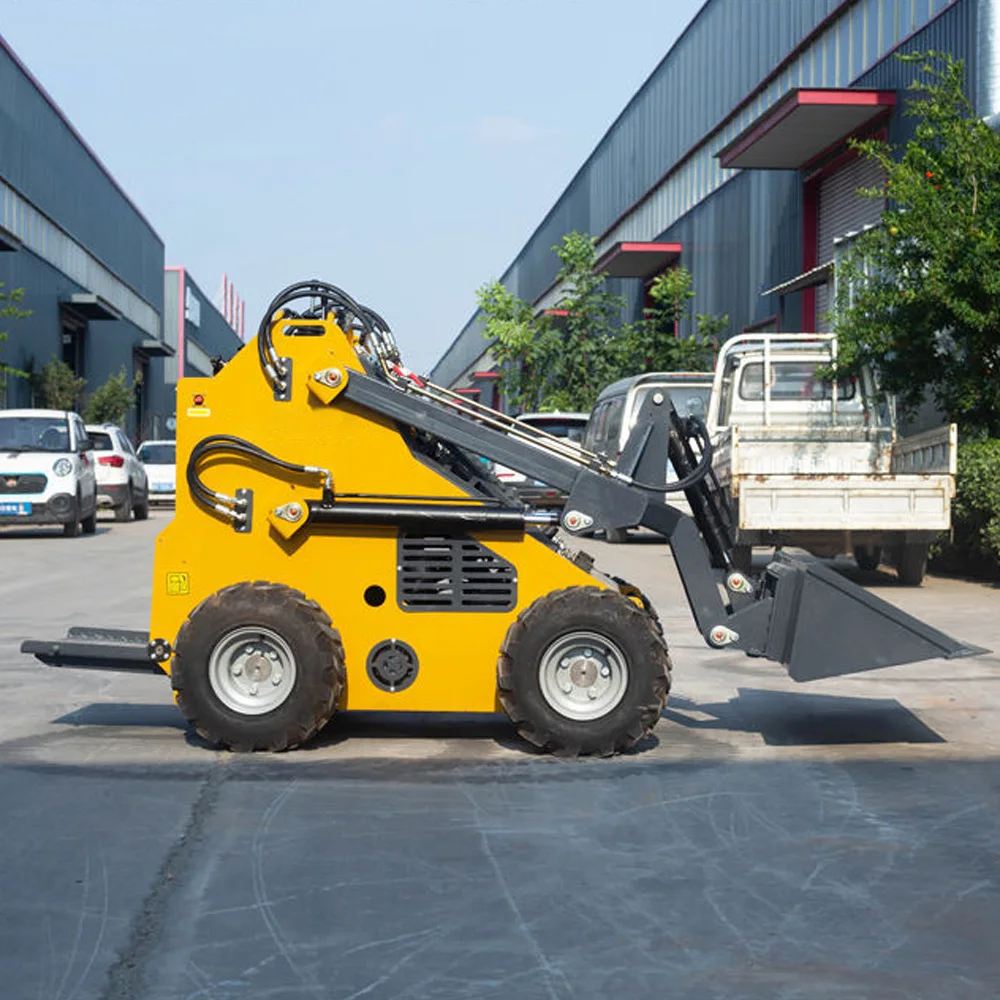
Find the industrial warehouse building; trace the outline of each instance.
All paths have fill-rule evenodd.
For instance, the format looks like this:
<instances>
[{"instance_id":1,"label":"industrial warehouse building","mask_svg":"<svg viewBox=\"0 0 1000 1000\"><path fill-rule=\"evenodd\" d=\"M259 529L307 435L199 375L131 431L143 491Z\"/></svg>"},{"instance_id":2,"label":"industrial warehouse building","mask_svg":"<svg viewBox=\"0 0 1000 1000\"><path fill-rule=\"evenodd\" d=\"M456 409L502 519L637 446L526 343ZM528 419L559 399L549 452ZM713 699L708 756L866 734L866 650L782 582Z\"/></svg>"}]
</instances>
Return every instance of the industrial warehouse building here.
<instances>
[{"instance_id":1,"label":"industrial warehouse building","mask_svg":"<svg viewBox=\"0 0 1000 1000\"><path fill-rule=\"evenodd\" d=\"M181 269L164 269L164 244L151 225L22 62L0 36L0 278L5 292L23 288L22 308L32 311L29 317L0 319L0 329L8 338L0 347L0 361L14 369L37 372L52 359L65 361L76 374L86 379L85 392L94 390L123 368L130 378L141 378L128 430L137 439L168 435L175 408L174 387L182 363L186 374L211 374L210 356L230 357L243 344L239 336ZM0 407L30 406L36 401L30 380L0 374ZM180 321L177 302L187 302L190 312Z\"/></svg>"},{"instance_id":2,"label":"industrial warehouse building","mask_svg":"<svg viewBox=\"0 0 1000 1000\"><path fill-rule=\"evenodd\" d=\"M980 116L991 120L1000 110L1000 0L709 0L621 113L501 278L506 287L540 311L557 310L562 293L555 281L559 263L552 249L571 230L596 237L600 270L608 274L609 288L627 297L629 321L640 317L649 283L659 272L679 264L691 271L696 293L693 312L729 315L729 337L744 331L813 331L828 328L834 257L857 233L878 220L883 206L857 191L880 183L876 169L847 149L850 136L881 135L896 145L909 139L914 121L902 115L916 68L895 58L895 53L946 51L965 61L968 91ZM471 318L431 373L435 381L497 404L496 373L478 313Z\"/></svg>"}]
</instances>

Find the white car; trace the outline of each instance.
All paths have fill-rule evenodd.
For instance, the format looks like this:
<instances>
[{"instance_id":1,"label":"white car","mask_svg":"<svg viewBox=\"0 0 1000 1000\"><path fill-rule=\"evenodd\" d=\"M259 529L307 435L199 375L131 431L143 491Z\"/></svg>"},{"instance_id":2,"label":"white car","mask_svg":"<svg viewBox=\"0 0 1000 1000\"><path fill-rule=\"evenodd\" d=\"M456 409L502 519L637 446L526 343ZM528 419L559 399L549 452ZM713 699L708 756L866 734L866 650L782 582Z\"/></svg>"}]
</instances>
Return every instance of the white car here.
<instances>
[{"instance_id":1,"label":"white car","mask_svg":"<svg viewBox=\"0 0 1000 1000\"><path fill-rule=\"evenodd\" d=\"M141 443L138 450L138 456L145 466L148 478L150 503L174 503L176 494L176 442L172 440L154 440Z\"/></svg>"},{"instance_id":2,"label":"white car","mask_svg":"<svg viewBox=\"0 0 1000 1000\"><path fill-rule=\"evenodd\" d=\"M86 425L87 433L93 443L97 462L96 471L99 507L113 509L116 521L128 522L133 514L136 520L145 520L148 516L148 482L146 470L124 432L115 424Z\"/></svg>"},{"instance_id":3,"label":"white car","mask_svg":"<svg viewBox=\"0 0 1000 1000\"><path fill-rule=\"evenodd\" d=\"M76 537L81 531L91 535L96 529L97 495L95 468L97 461L80 415L66 411L25 409L21 410L0 410L0 525L62 524L65 536Z\"/></svg>"},{"instance_id":4,"label":"white car","mask_svg":"<svg viewBox=\"0 0 1000 1000\"><path fill-rule=\"evenodd\" d=\"M567 494L534 480L529 480L523 473L495 463L491 469L498 480L511 487L523 503L541 509L561 509L565 504ZM588 413L555 411L540 413L526 413L516 418L518 422L542 431L552 436L577 444L581 442L589 417Z\"/></svg>"}]
</instances>

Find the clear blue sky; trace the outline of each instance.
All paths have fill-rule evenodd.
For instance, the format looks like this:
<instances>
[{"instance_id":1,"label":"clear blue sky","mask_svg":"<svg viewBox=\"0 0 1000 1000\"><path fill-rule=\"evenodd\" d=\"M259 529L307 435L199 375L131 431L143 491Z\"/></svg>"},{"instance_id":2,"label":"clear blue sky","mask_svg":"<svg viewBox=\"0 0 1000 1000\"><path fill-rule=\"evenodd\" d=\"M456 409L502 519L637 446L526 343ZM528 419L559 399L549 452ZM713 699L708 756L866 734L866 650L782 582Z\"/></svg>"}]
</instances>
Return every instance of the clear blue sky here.
<instances>
[{"instance_id":1,"label":"clear blue sky","mask_svg":"<svg viewBox=\"0 0 1000 1000\"><path fill-rule=\"evenodd\" d=\"M207 294L213 297L227 271L246 300L248 333L273 293L292 281L315 276L331 281L383 314L395 330L405 360L419 372L430 368L474 311L476 287L503 272L617 114L702 5L700 0L113 0L5 0L0 30L155 227L166 246L166 263L187 266Z\"/></svg>"}]
</instances>

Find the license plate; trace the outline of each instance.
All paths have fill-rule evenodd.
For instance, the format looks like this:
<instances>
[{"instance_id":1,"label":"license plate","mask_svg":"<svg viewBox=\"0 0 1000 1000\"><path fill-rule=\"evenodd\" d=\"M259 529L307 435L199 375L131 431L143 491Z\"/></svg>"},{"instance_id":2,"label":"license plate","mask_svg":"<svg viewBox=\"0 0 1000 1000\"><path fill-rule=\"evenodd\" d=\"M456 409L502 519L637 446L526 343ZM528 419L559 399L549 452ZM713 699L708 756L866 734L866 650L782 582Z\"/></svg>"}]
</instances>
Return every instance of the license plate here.
<instances>
[{"instance_id":1,"label":"license plate","mask_svg":"<svg viewBox=\"0 0 1000 1000\"><path fill-rule=\"evenodd\" d=\"M164 483L154 483L153 488L154 492L171 492L174 490L174 486L172 484Z\"/></svg>"},{"instance_id":2,"label":"license plate","mask_svg":"<svg viewBox=\"0 0 1000 1000\"><path fill-rule=\"evenodd\" d=\"M28 502L0 502L0 515L28 516L31 514L32 504Z\"/></svg>"}]
</instances>

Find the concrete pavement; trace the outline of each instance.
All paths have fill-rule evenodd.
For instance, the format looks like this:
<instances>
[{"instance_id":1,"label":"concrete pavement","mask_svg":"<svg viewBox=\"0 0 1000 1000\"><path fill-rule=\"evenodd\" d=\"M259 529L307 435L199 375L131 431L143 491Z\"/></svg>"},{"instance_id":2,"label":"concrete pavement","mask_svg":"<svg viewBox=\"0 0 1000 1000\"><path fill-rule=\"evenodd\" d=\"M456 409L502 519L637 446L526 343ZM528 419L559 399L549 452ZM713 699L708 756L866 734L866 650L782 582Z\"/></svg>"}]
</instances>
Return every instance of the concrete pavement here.
<instances>
[{"instance_id":1,"label":"concrete pavement","mask_svg":"<svg viewBox=\"0 0 1000 1000\"><path fill-rule=\"evenodd\" d=\"M666 546L645 536L626 546L586 543L601 564L645 588L661 613L675 665L675 689L660 725L634 753L608 761L560 761L529 751L502 717L344 716L306 748L284 755L237 756L208 750L185 730L165 677L46 668L17 652L23 636L58 636L69 623L145 627L153 537L165 514L145 524L102 524L93 538L0 530L0 703L5 721L0 749L0 998L362 997L599 997L646 994L698 998L994 997L1000 993L1000 962L993 941L1000 910L1000 658L918 664L799 686L773 665L707 649L694 631ZM1000 650L999 592L981 584L933 578L920 591L897 588L890 574L854 574L858 581L946 632Z\"/></svg>"}]
</instances>

